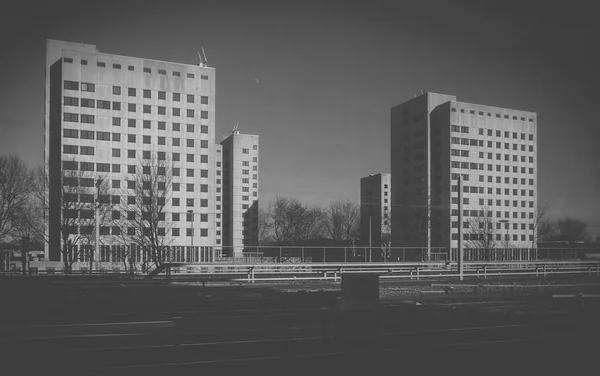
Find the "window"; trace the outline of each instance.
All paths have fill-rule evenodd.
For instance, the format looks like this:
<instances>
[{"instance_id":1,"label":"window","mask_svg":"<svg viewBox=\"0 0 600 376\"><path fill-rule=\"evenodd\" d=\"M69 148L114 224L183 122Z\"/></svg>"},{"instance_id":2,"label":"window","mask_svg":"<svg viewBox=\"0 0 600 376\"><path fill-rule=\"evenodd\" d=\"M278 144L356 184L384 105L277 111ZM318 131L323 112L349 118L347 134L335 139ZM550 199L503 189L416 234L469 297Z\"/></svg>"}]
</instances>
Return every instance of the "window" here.
<instances>
[{"instance_id":1,"label":"window","mask_svg":"<svg viewBox=\"0 0 600 376\"><path fill-rule=\"evenodd\" d=\"M143 153L143 159L151 159L151 152L147 150L144 150Z\"/></svg>"},{"instance_id":2,"label":"window","mask_svg":"<svg viewBox=\"0 0 600 376\"><path fill-rule=\"evenodd\" d=\"M136 88L128 88L128 96L133 97L137 96L136 95Z\"/></svg>"},{"instance_id":3,"label":"window","mask_svg":"<svg viewBox=\"0 0 600 376\"><path fill-rule=\"evenodd\" d=\"M90 99L82 98L81 103L81 107L92 108L96 107L95 106L95 101L92 99Z\"/></svg>"},{"instance_id":4,"label":"window","mask_svg":"<svg viewBox=\"0 0 600 376\"><path fill-rule=\"evenodd\" d=\"M146 129L151 129L151 121L149 120L143 120L143 128Z\"/></svg>"},{"instance_id":5,"label":"window","mask_svg":"<svg viewBox=\"0 0 600 376\"><path fill-rule=\"evenodd\" d=\"M187 94L187 103L194 103L194 95L192 94Z\"/></svg>"},{"instance_id":6,"label":"window","mask_svg":"<svg viewBox=\"0 0 600 376\"><path fill-rule=\"evenodd\" d=\"M100 109L106 109L110 110L111 108L110 101L100 100L98 100L97 103L97 108Z\"/></svg>"},{"instance_id":7,"label":"window","mask_svg":"<svg viewBox=\"0 0 600 376\"><path fill-rule=\"evenodd\" d=\"M68 145L63 145L63 153L66 154L78 154L78 146Z\"/></svg>"},{"instance_id":8,"label":"window","mask_svg":"<svg viewBox=\"0 0 600 376\"><path fill-rule=\"evenodd\" d=\"M64 105L73 106L79 106L79 98L71 97L64 97Z\"/></svg>"},{"instance_id":9,"label":"window","mask_svg":"<svg viewBox=\"0 0 600 376\"><path fill-rule=\"evenodd\" d=\"M98 67L104 67L102 68L106 67L106 63L104 62L102 62L98 61L97 64Z\"/></svg>"},{"instance_id":10,"label":"window","mask_svg":"<svg viewBox=\"0 0 600 376\"><path fill-rule=\"evenodd\" d=\"M194 175L194 170L192 169L186 169L186 176L189 177L193 177Z\"/></svg>"},{"instance_id":11,"label":"window","mask_svg":"<svg viewBox=\"0 0 600 376\"><path fill-rule=\"evenodd\" d=\"M151 68L144 67L143 70L144 73L151 73Z\"/></svg>"},{"instance_id":12,"label":"window","mask_svg":"<svg viewBox=\"0 0 600 376\"><path fill-rule=\"evenodd\" d=\"M201 96L201 104L203 104L207 105L208 103L208 96Z\"/></svg>"},{"instance_id":13,"label":"window","mask_svg":"<svg viewBox=\"0 0 600 376\"><path fill-rule=\"evenodd\" d=\"M159 91L158 94L158 99L161 100L166 100L166 92L164 91Z\"/></svg>"},{"instance_id":14,"label":"window","mask_svg":"<svg viewBox=\"0 0 600 376\"><path fill-rule=\"evenodd\" d=\"M166 122L162 121L159 121L158 124L158 130L166 130Z\"/></svg>"},{"instance_id":15,"label":"window","mask_svg":"<svg viewBox=\"0 0 600 376\"><path fill-rule=\"evenodd\" d=\"M113 64L113 69L119 69L120 71L121 67L121 64Z\"/></svg>"},{"instance_id":16,"label":"window","mask_svg":"<svg viewBox=\"0 0 600 376\"><path fill-rule=\"evenodd\" d=\"M81 117L81 123L95 124L95 116L93 115L88 115L82 114Z\"/></svg>"},{"instance_id":17,"label":"window","mask_svg":"<svg viewBox=\"0 0 600 376\"><path fill-rule=\"evenodd\" d=\"M128 134L128 142L131 143L135 143L136 141L136 135L134 134Z\"/></svg>"},{"instance_id":18,"label":"window","mask_svg":"<svg viewBox=\"0 0 600 376\"><path fill-rule=\"evenodd\" d=\"M158 74L165 75L166 75L166 70L162 69L158 69Z\"/></svg>"},{"instance_id":19,"label":"window","mask_svg":"<svg viewBox=\"0 0 600 376\"><path fill-rule=\"evenodd\" d=\"M151 106L149 105L143 105L143 113L145 113L150 114L151 112Z\"/></svg>"},{"instance_id":20,"label":"window","mask_svg":"<svg viewBox=\"0 0 600 376\"><path fill-rule=\"evenodd\" d=\"M82 81L81 86L81 91L90 92L95 92L95 85L91 83L83 83Z\"/></svg>"},{"instance_id":21,"label":"window","mask_svg":"<svg viewBox=\"0 0 600 376\"><path fill-rule=\"evenodd\" d=\"M194 162L194 155L192 154L187 154L187 162Z\"/></svg>"},{"instance_id":22,"label":"window","mask_svg":"<svg viewBox=\"0 0 600 376\"><path fill-rule=\"evenodd\" d=\"M206 125L201 125L201 133L204 134L208 134L208 126Z\"/></svg>"},{"instance_id":23,"label":"window","mask_svg":"<svg viewBox=\"0 0 600 376\"><path fill-rule=\"evenodd\" d=\"M249 149L243 148L242 151L243 154L249 154Z\"/></svg>"},{"instance_id":24,"label":"window","mask_svg":"<svg viewBox=\"0 0 600 376\"><path fill-rule=\"evenodd\" d=\"M110 133L108 132L102 132L98 131L96 135L96 137L98 140L105 141L110 141Z\"/></svg>"},{"instance_id":25,"label":"window","mask_svg":"<svg viewBox=\"0 0 600 376\"><path fill-rule=\"evenodd\" d=\"M180 139L178 138L173 138L172 141L172 145L175 146L180 146Z\"/></svg>"},{"instance_id":26,"label":"window","mask_svg":"<svg viewBox=\"0 0 600 376\"><path fill-rule=\"evenodd\" d=\"M208 170L204 169L201 169L200 171L202 179L203 178L207 178L208 176Z\"/></svg>"},{"instance_id":27,"label":"window","mask_svg":"<svg viewBox=\"0 0 600 376\"><path fill-rule=\"evenodd\" d=\"M121 109L121 102L112 102L113 110L115 110L120 111Z\"/></svg>"},{"instance_id":28,"label":"window","mask_svg":"<svg viewBox=\"0 0 600 376\"><path fill-rule=\"evenodd\" d=\"M201 115L200 118L203 119L208 119L208 111L201 111Z\"/></svg>"},{"instance_id":29,"label":"window","mask_svg":"<svg viewBox=\"0 0 600 376\"><path fill-rule=\"evenodd\" d=\"M187 117L189 118L193 118L194 116L194 110L192 109L188 109L187 112Z\"/></svg>"},{"instance_id":30,"label":"window","mask_svg":"<svg viewBox=\"0 0 600 376\"><path fill-rule=\"evenodd\" d=\"M172 156L173 161L180 161L180 153L173 153Z\"/></svg>"},{"instance_id":31,"label":"window","mask_svg":"<svg viewBox=\"0 0 600 376\"><path fill-rule=\"evenodd\" d=\"M112 140L115 141L120 141L121 139L120 134L118 133L112 133Z\"/></svg>"},{"instance_id":32,"label":"window","mask_svg":"<svg viewBox=\"0 0 600 376\"><path fill-rule=\"evenodd\" d=\"M64 57L63 60L66 63L73 63L73 59L69 57Z\"/></svg>"},{"instance_id":33,"label":"window","mask_svg":"<svg viewBox=\"0 0 600 376\"><path fill-rule=\"evenodd\" d=\"M173 93L172 95L173 101L180 101L180 93Z\"/></svg>"},{"instance_id":34,"label":"window","mask_svg":"<svg viewBox=\"0 0 600 376\"><path fill-rule=\"evenodd\" d=\"M186 191L189 192L194 192L194 184L188 184L190 183L186 184Z\"/></svg>"},{"instance_id":35,"label":"window","mask_svg":"<svg viewBox=\"0 0 600 376\"><path fill-rule=\"evenodd\" d=\"M134 103L128 103L128 112L136 112L136 104Z\"/></svg>"},{"instance_id":36,"label":"window","mask_svg":"<svg viewBox=\"0 0 600 376\"><path fill-rule=\"evenodd\" d=\"M173 71L172 74L173 72L173 76L178 77L180 77L180 72L178 71Z\"/></svg>"},{"instance_id":37,"label":"window","mask_svg":"<svg viewBox=\"0 0 600 376\"><path fill-rule=\"evenodd\" d=\"M203 148L208 148L208 140L200 140L200 147Z\"/></svg>"},{"instance_id":38,"label":"window","mask_svg":"<svg viewBox=\"0 0 600 376\"><path fill-rule=\"evenodd\" d=\"M64 80L64 89L67 90L79 90L79 83L77 82Z\"/></svg>"},{"instance_id":39,"label":"window","mask_svg":"<svg viewBox=\"0 0 600 376\"><path fill-rule=\"evenodd\" d=\"M83 155L94 155L94 147L82 146L80 148L80 154Z\"/></svg>"},{"instance_id":40,"label":"window","mask_svg":"<svg viewBox=\"0 0 600 376\"><path fill-rule=\"evenodd\" d=\"M208 75L201 75L201 79L204 80L208 80Z\"/></svg>"},{"instance_id":41,"label":"window","mask_svg":"<svg viewBox=\"0 0 600 376\"><path fill-rule=\"evenodd\" d=\"M158 114L161 115L166 115L166 107L162 106L159 106L158 109Z\"/></svg>"},{"instance_id":42,"label":"window","mask_svg":"<svg viewBox=\"0 0 600 376\"><path fill-rule=\"evenodd\" d=\"M63 131L63 136L69 138L78 138L78 130L70 129L65 128Z\"/></svg>"},{"instance_id":43,"label":"window","mask_svg":"<svg viewBox=\"0 0 600 376\"><path fill-rule=\"evenodd\" d=\"M143 137L143 143L146 144L151 144L151 136L145 135Z\"/></svg>"},{"instance_id":44,"label":"window","mask_svg":"<svg viewBox=\"0 0 600 376\"><path fill-rule=\"evenodd\" d=\"M187 139L186 142L187 147L194 147L194 139Z\"/></svg>"},{"instance_id":45,"label":"window","mask_svg":"<svg viewBox=\"0 0 600 376\"><path fill-rule=\"evenodd\" d=\"M128 127L132 127L132 128L136 127L136 119L128 119Z\"/></svg>"},{"instance_id":46,"label":"window","mask_svg":"<svg viewBox=\"0 0 600 376\"><path fill-rule=\"evenodd\" d=\"M173 108L172 110L173 116L177 116L177 117L181 116L180 113L180 109L178 108Z\"/></svg>"}]
</instances>

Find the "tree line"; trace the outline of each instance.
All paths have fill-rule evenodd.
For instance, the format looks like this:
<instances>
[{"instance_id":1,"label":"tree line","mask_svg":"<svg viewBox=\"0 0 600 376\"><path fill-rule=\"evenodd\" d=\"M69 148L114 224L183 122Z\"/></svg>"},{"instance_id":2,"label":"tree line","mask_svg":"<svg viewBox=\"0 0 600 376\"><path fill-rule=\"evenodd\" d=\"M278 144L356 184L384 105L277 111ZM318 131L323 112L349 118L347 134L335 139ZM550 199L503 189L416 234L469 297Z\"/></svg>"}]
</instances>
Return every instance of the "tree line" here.
<instances>
[{"instance_id":1,"label":"tree line","mask_svg":"<svg viewBox=\"0 0 600 376\"><path fill-rule=\"evenodd\" d=\"M84 162L79 163L73 160L64 160L60 175L54 181L42 166L30 171L17 156L1 156L0 161L0 242L17 242L24 236L39 244L50 243L49 231L50 195L61 205L54 207L61 212L54 221L60 240L60 251L66 270L77 260L92 261L92 249L95 248L97 234L102 247L108 235L111 245L119 245L118 250L105 248L105 252L111 252L112 258L132 268L135 263L144 260L145 268L150 264L157 266L166 259L165 254L171 241L170 230L172 221L167 220L165 209L170 202L173 188L172 169L167 161L156 157L141 159L135 169L126 171L126 181L109 179L108 174L85 168Z\"/></svg>"}]
</instances>

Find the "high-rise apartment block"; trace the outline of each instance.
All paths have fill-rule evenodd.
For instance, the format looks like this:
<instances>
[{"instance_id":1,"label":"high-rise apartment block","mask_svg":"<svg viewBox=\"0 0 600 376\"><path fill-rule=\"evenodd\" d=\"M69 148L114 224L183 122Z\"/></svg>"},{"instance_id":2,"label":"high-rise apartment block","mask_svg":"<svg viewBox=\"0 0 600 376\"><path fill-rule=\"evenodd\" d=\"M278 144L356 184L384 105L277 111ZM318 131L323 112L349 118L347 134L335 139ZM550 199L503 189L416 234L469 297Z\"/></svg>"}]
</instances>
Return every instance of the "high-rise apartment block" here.
<instances>
[{"instance_id":1,"label":"high-rise apartment block","mask_svg":"<svg viewBox=\"0 0 600 376\"><path fill-rule=\"evenodd\" d=\"M370 175L361 179L360 199L360 223L361 243L365 246L380 247L383 243L388 245L391 229L391 214L392 210L391 195L391 175L388 173L379 173Z\"/></svg>"},{"instance_id":2,"label":"high-rise apartment block","mask_svg":"<svg viewBox=\"0 0 600 376\"><path fill-rule=\"evenodd\" d=\"M146 174L145 161L158 161L171 171L172 179L172 193L160 216L166 225L156 233L168 238L167 258L173 261L199 262L212 260L219 255L223 244L236 245L251 241L253 235L243 227L245 212L257 204L258 178L258 136L234 135L232 140L221 145L215 144L215 70L204 63L194 65L123 56L99 52L94 45L47 40L45 103L45 163L49 181L49 260L60 260L63 243L60 220L66 215L81 216L89 213L67 213L61 208L61 188L64 184L63 171L83 171L94 179L80 179L72 184L88 184L97 178L110 183L107 198L113 204L147 199L135 196L135 175ZM121 229L107 225L100 228L101 246L96 255L96 261L113 261L123 244L118 239L125 230L135 234L136 229ZM113 212L113 218L121 218L130 214ZM74 200L96 200L83 194ZM80 233L83 229L71 228L72 233ZM230 200L225 198L227 194L234 194ZM158 168L159 175L165 171Z\"/></svg>"},{"instance_id":3,"label":"high-rise apartment block","mask_svg":"<svg viewBox=\"0 0 600 376\"><path fill-rule=\"evenodd\" d=\"M459 227L463 228L463 247L473 249L481 248L528 249L535 246L535 221L537 202L536 113L461 102L457 101L455 96L431 93L425 93L391 109L391 173L393 177L392 198L395 209L392 214L392 246L444 247L457 248ZM458 222L458 180L460 176L462 189L462 226Z\"/></svg>"},{"instance_id":4,"label":"high-rise apartment block","mask_svg":"<svg viewBox=\"0 0 600 376\"><path fill-rule=\"evenodd\" d=\"M245 247L258 245L258 153L259 137L255 135L240 134L236 129L232 134L221 142L222 151L223 191L223 253L228 256L240 256Z\"/></svg>"}]
</instances>

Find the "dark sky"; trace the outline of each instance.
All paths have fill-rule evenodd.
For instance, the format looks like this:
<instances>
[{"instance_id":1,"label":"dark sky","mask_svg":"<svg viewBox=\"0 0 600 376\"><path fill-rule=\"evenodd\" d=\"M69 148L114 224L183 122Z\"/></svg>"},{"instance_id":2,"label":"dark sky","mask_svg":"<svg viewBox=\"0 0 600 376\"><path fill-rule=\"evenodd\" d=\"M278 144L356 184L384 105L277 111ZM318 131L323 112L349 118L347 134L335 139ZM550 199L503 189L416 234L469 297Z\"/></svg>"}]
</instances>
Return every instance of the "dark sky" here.
<instances>
[{"instance_id":1,"label":"dark sky","mask_svg":"<svg viewBox=\"0 0 600 376\"><path fill-rule=\"evenodd\" d=\"M5 2L0 21L1 54L0 61L0 154L18 153L32 166L43 162L44 64L46 38L94 44L103 52L195 64L200 46L204 47L210 66L217 68L217 138L229 133L238 120L241 132L261 135L261 206L279 195L294 196L308 203L324 204L339 197L358 200L360 178L374 172L390 171L389 109L423 90L456 95L462 101L538 112L538 155L540 203L549 207L552 216L572 216L588 221L591 234L600 232L600 126L597 122L600 56L597 52L600 32L592 2L572 3L497 1L357 1L203 1L52 1L45 5L27 1Z\"/></svg>"}]
</instances>

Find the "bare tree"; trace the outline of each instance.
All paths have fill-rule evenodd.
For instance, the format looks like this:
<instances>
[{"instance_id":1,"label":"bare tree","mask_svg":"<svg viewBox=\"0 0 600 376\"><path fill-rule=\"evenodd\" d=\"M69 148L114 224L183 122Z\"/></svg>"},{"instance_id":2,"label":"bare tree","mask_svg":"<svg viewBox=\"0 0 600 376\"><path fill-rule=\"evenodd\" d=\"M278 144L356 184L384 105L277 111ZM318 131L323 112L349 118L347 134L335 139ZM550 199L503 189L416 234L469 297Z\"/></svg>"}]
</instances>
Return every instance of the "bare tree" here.
<instances>
[{"instance_id":1,"label":"bare tree","mask_svg":"<svg viewBox=\"0 0 600 376\"><path fill-rule=\"evenodd\" d=\"M105 178L92 172L74 168L63 168L61 171L59 196L52 198L60 201L59 227L61 243L61 252L66 272L70 269L75 261L83 258L83 250L86 237L90 236L94 233L95 223L95 205L96 195L103 196L108 196L108 184ZM48 194L49 180L43 168L39 168L36 173L34 188L35 205L31 209L33 213L38 213L39 217L33 216L29 221L30 228L37 236L45 242L49 242L46 226L49 216L50 203ZM76 163L72 160L66 160L65 166ZM97 186L98 178L105 182Z\"/></svg>"},{"instance_id":2,"label":"bare tree","mask_svg":"<svg viewBox=\"0 0 600 376\"><path fill-rule=\"evenodd\" d=\"M468 239L465 239L464 243L466 248L483 249L487 250L496 248L497 244L496 237L497 231L493 220L492 211L488 210L488 208L483 208L483 216L475 217L470 217L467 222L469 227L464 229L464 233L468 235Z\"/></svg>"},{"instance_id":3,"label":"bare tree","mask_svg":"<svg viewBox=\"0 0 600 376\"><path fill-rule=\"evenodd\" d=\"M359 239L360 233L360 209L358 205L350 201L345 201L341 199L330 203L326 210L324 212L324 223L327 234L333 240L336 245L345 244L349 244Z\"/></svg>"},{"instance_id":4,"label":"bare tree","mask_svg":"<svg viewBox=\"0 0 600 376\"><path fill-rule=\"evenodd\" d=\"M558 240L561 240L571 242L588 241L587 227L587 223L583 221L574 218L566 217L566 218L557 220L557 224L558 234L555 238Z\"/></svg>"},{"instance_id":5,"label":"bare tree","mask_svg":"<svg viewBox=\"0 0 600 376\"><path fill-rule=\"evenodd\" d=\"M550 238L556 234L557 230L556 223L550 221L547 216L548 207L540 205L535 209L533 218L530 223L529 227L532 232L532 248L537 248L539 243L547 242Z\"/></svg>"},{"instance_id":6,"label":"bare tree","mask_svg":"<svg viewBox=\"0 0 600 376\"><path fill-rule=\"evenodd\" d=\"M388 261L390 259L391 255L391 229L390 225L385 224L382 226L381 235L381 247L383 258L384 261Z\"/></svg>"},{"instance_id":7,"label":"bare tree","mask_svg":"<svg viewBox=\"0 0 600 376\"><path fill-rule=\"evenodd\" d=\"M273 238L273 233L272 222L270 212L259 208L258 215L258 238L259 244L263 244L272 240Z\"/></svg>"},{"instance_id":8,"label":"bare tree","mask_svg":"<svg viewBox=\"0 0 600 376\"><path fill-rule=\"evenodd\" d=\"M136 173L129 175L126 187L122 193L126 198L122 203L122 214L126 216L122 224L122 230L126 231L126 239L132 243L140 246L145 255L144 259L158 267L165 259L165 253L171 241L171 222L166 220L166 207L171 202L172 184L172 170L167 161L154 155L152 159L144 159L140 161Z\"/></svg>"},{"instance_id":9,"label":"bare tree","mask_svg":"<svg viewBox=\"0 0 600 376\"><path fill-rule=\"evenodd\" d=\"M95 193L94 202L91 206L92 210L94 210L94 218L91 222L91 232L89 228L81 234L80 241L80 246L84 247L83 251L80 251L80 256L83 255L83 259L89 261L90 273L93 267L93 261L97 262L101 260L94 260L94 248L99 258L100 256L100 248L104 236L99 235L108 235L108 233L102 233L103 229L107 228L111 220L110 216L111 210L109 190L109 184L108 179L98 178L94 181L95 187ZM96 244L96 235L98 235L99 240L99 244ZM95 234L98 230L99 234Z\"/></svg>"},{"instance_id":10,"label":"bare tree","mask_svg":"<svg viewBox=\"0 0 600 376\"><path fill-rule=\"evenodd\" d=\"M313 239L317 239L323 235L323 213L320 208L307 206L296 199L278 196L275 202L269 207L274 239L279 242L296 242Z\"/></svg>"},{"instance_id":11,"label":"bare tree","mask_svg":"<svg viewBox=\"0 0 600 376\"><path fill-rule=\"evenodd\" d=\"M22 226L20 215L21 217L24 213L24 209L26 208L31 190L31 175L23 162L16 156L3 157L3 155L0 159L0 242L14 230L14 226Z\"/></svg>"}]
</instances>

